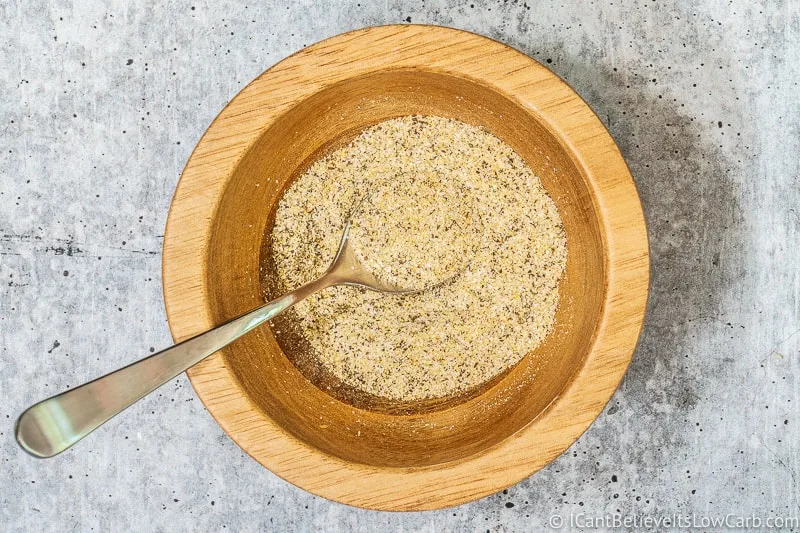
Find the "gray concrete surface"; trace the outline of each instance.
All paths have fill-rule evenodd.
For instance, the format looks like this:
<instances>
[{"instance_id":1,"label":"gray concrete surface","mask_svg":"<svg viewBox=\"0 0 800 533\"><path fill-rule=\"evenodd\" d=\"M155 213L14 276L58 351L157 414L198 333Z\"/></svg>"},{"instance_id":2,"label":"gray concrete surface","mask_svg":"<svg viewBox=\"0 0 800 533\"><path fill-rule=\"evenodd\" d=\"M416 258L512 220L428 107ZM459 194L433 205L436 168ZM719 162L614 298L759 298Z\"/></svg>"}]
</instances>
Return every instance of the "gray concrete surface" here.
<instances>
[{"instance_id":1,"label":"gray concrete surface","mask_svg":"<svg viewBox=\"0 0 800 533\"><path fill-rule=\"evenodd\" d=\"M202 0L49 2L13 0L0 3L0 486L0 531L377 531L540 531L555 514L577 527L589 517L620 515L641 520L694 515L696 520L743 516L767 518L800 517L799 465L800 269L800 104L800 3L787 1L662 2L467 1L215 2ZM285 483L242 453L204 411L185 378L179 377L67 453L50 461L33 460L17 448L12 437L13 420L27 404L170 344L160 287L160 246L170 198L185 160L211 120L242 86L285 55L325 37L364 25L407 22L451 25L497 38L548 64L590 103L617 139L641 191L652 245L652 294L645 329L631 369L603 415L565 454L534 476L503 493L454 509L414 514L373 513L328 502Z\"/></svg>"}]
</instances>

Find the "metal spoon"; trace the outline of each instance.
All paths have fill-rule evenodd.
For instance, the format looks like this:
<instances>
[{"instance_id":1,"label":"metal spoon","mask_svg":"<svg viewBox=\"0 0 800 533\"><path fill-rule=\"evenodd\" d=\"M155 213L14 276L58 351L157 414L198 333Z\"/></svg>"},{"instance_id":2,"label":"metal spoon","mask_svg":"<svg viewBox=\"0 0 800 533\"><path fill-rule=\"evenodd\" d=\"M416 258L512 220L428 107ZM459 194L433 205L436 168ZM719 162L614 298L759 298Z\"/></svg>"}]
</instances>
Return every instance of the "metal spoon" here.
<instances>
[{"instance_id":1,"label":"metal spoon","mask_svg":"<svg viewBox=\"0 0 800 533\"><path fill-rule=\"evenodd\" d=\"M42 401L27 409L17 420L15 433L17 441L24 450L39 458L52 457L69 448L102 424L143 397L194 365L317 291L336 285L350 285L386 293L409 293L420 292L383 283L361 264L353 250L349 236L350 220L343 231L338 251L329 268L321 277L227 323L75 388Z\"/></svg>"}]
</instances>

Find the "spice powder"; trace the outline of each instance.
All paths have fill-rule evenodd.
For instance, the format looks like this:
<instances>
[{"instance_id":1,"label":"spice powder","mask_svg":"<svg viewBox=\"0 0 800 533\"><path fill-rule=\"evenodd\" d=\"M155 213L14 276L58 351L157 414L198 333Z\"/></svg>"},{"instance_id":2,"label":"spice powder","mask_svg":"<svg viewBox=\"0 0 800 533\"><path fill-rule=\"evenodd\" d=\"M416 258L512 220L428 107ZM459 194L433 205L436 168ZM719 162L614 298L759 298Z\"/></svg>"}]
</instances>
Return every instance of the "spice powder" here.
<instances>
[{"instance_id":1,"label":"spice powder","mask_svg":"<svg viewBox=\"0 0 800 533\"><path fill-rule=\"evenodd\" d=\"M321 275L335 256L343 228L352 214L351 233L358 257L378 278L403 287L428 289L412 295L388 295L346 286L329 288L295 305L293 321L324 369L345 384L369 394L400 402L448 397L473 389L513 366L541 343L553 326L558 300L558 284L566 266L567 246L562 223L554 202L523 159L508 145L484 129L457 120L431 116L406 116L382 122L365 130L349 144L317 160L289 186L278 204L272 236L272 252L279 289L288 291Z\"/></svg>"}]
</instances>

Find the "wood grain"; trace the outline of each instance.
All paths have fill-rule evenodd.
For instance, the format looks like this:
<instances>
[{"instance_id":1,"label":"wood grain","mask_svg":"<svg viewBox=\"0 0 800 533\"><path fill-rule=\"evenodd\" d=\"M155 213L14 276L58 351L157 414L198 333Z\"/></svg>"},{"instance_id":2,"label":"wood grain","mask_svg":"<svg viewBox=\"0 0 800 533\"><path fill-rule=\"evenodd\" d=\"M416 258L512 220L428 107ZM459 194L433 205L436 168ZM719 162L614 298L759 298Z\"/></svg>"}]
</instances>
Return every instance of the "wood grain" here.
<instances>
[{"instance_id":1,"label":"wood grain","mask_svg":"<svg viewBox=\"0 0 800 533\"><path fill-rule=\"evenodd\" d=\"M570 88L539 63L500 43L466 32L439 27L407 25L370 28L340 35L307 48L271 68L239 93L211 124L186 165L171 207L164 243L163 276L168 319L176 341L195 335L262 303L262 255L267 249L275 206L282 190L313 158L372 123L413 112L453 117L485 127L513 146L542 180L560 210L568 239L568 261L555 328L545 343L501 379L468 398L453 399L434 409L409 406L394 411L331 397L291 363L268 326L258 330L188 371L192 384L212 415L239 446L274 473L315 494L351 505L388 510L423 510L455 505L496 492L530 475L564 451L599 415L624 374L636 344L643 319L649 284L648 244L640 202L632 178L614 142L593 112Z\"/></svg>"}]
</instances>

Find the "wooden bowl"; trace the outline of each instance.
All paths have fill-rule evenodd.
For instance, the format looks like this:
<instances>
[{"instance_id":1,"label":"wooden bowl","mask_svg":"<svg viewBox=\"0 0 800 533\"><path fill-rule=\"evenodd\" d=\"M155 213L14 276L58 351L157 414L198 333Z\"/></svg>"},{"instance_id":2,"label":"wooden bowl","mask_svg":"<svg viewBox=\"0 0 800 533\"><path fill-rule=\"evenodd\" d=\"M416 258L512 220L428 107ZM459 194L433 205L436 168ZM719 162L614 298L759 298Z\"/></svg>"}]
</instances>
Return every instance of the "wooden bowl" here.
<instances>
[{"instance_id":1,"label":"wooden bowl","mask_svg":"<svg viewBox=\"0 0 800 533\"><path fill-rule=\"evenodd\" d=\"M334 397L315 385L283 352L270 327L262 327L187 372L196 391L217 422L239 446L274 473L312 493L351 505L384 510L422 510L451 506L489 495L525 478L566 450L603 410L630 362L642 324L648 291L648 244L641 206L632 178L613 140L590 108L564 83L539 63L500 43L470 33L439 27L407 25L368 28L333 37L307 48L277 64L242 90L211 124L186 165L171 206L164 243L163 278L167 314L175 341L190 337L262 304L260 265L268 245L276 203L287 184L324 151L347 140L370 124L406 114L433 114L483 126L512 145L538 175L558 206L567 233L568 259L554 330L544 343L504 376L471 395L428 408L405 407L402 413Z\"/></svg>"}]
</instances>

